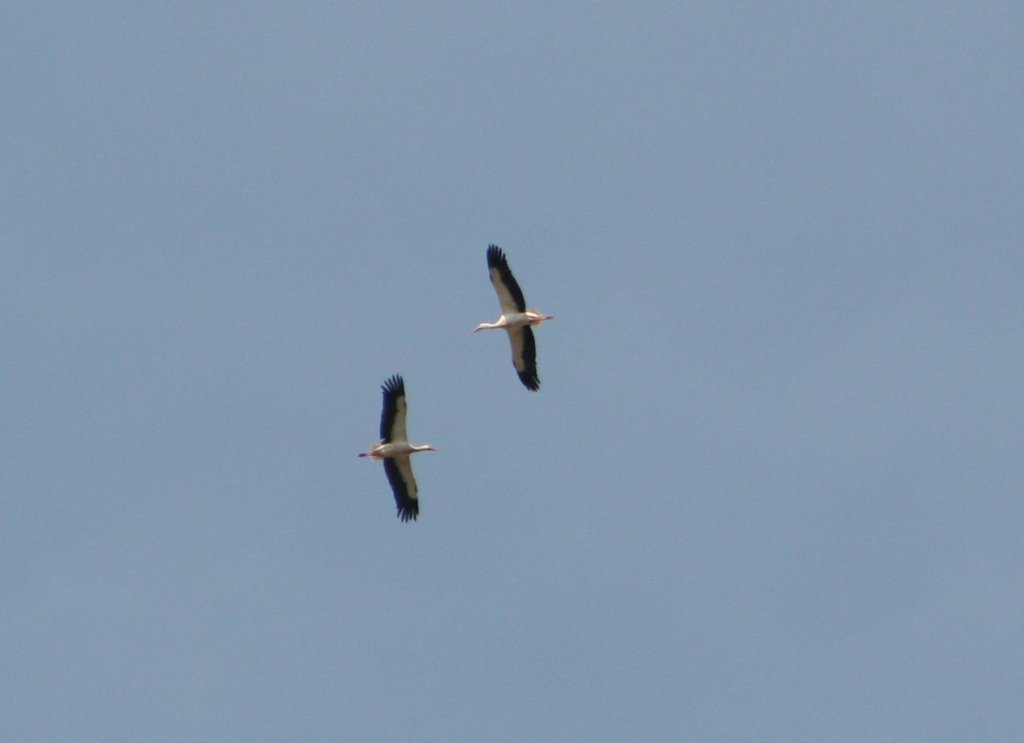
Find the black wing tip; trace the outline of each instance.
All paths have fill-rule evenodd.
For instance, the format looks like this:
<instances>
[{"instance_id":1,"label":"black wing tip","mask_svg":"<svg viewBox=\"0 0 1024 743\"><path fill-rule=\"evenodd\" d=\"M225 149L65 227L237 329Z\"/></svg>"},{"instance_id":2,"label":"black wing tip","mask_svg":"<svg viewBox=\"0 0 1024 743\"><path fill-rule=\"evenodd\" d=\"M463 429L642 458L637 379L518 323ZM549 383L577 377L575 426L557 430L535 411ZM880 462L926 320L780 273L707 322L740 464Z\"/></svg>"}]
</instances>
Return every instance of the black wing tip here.
<instances>
[{"instance_id":1,"label":"black wing tip","mask_svg":"<svg viewBox=\"0 0 1024 743\"><path fill-rule=\"evenodd\" d=\"M386 393L400 396L405 394L404 385L404 380L402 376L398 374L394 374L386 380L381 389Z\"/></svg>"},{"instance_id":2,"label":"black wing tip","mask_svg":"<svg viewBox=\"0 0 1024 743\"><path fill-rule=\"evenodd\" d=\"M505 254L501 248L494 244L490 244L487 250L487 259L489 268L494 268L503 266L507 267L507 260Z\"/></svg>"},{"instance_id":3,"label":"black wing tip","mask_svg":"<svg viewBox=\"0 0 1024 743\"><path fill-rule=\"evenodd\" d=\"M397 516L403 523L411 520L416 521L419 514L419 507L418 502L410 499L410 503L398 504L397 509Z\"/></svg>"},{"instance_id":4,"label":"black wing tip","mask_svg":"<svg viewBox=\"0 0 1024 743\"><path fill-rule=\"evenodd\" d=\"M519 378L526 388L531 391L539 391L540 387L540 381L538 376L534 373L522 372L524 373L518 373Z\"/></svg>"}]
</instances>

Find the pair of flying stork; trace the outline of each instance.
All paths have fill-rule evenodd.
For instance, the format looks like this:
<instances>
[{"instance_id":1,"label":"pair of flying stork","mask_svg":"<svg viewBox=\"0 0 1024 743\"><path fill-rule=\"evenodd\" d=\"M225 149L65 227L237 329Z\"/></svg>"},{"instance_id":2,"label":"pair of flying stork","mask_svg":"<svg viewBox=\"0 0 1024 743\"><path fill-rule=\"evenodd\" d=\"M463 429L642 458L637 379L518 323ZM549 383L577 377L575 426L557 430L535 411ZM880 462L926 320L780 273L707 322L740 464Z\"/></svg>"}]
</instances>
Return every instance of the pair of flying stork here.
<instances>
[{"instance_id":1,"label":"pair of flying stork","mask_svg":"<svg viewBox=\"0 0 1024 743\"><path fill-rule=\"evenodd\" d=\"M383 386L383 406L380 425L380 442L357 456L383 462L384 469L395 498L398 517L404 522L417 519L419 512L418 490L412 471L410 459L411 454L422 451L437 451L430 445L413 445L408 442L406 430L406 405L404 381L399 374L388 378ZM538 391L540 384L536 364L536 347L532 327L555 318L543 314L539 310L527 308L523 293L510 269L505 255L501 248L491 244L486 253L490 279L499 299L501 314L495 323L480 323L472 332L490 329L502 329L507 332L511 346L513 364L523 385L531 391Z\"/></svg>"}]
</instances>

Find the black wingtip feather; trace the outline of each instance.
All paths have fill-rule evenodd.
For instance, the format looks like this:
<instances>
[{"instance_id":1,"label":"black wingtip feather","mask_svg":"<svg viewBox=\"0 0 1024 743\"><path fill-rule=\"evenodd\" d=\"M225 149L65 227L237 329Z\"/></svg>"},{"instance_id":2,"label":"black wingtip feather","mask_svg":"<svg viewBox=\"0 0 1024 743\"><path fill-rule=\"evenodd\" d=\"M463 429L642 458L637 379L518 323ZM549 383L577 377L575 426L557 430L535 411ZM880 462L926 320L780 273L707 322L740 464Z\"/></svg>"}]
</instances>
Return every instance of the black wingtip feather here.
<instances>
[{"instance_id":1,"label":"black wingtip feather","mask_svg":"<svg viewBox=\"0 0 1024 743\"><path fill-rule=\"evenodd\" d=\"M490 244L487 250L487 260L489 268L507 267L507 259L502 249L498 246L494 244Z\"/></svg>"},{"instance_id":2,"label":"black wingtip feather","mask_svg":"<svg viewBox=\"0 0 1024 743\"><path fill-rule=\"evenodd\" d=\"M397 508L397 517L403 522L416 521L419 513L418 501L413 501L408 505L399 504Z\"/></svg>"},{"instance_id":3,"label":"black wingtip feather","mask_svg":"<svg viewBox=\"0 0 1024 743\"><path fill-rule=\"evenodd\" d=\"M527 389L531 391L539 391L540 387L540 382L535 374L531 376L528 372L518 374L520 380Z\"/></svg>"},{"instance_id":4,"label":"black wingtip feather","mask_svg":"<svg viewBox=\"0 0 1024 743\"><path fill-rule=\"evenodd\" d=\"M404 380L402 376L398 374L394 374L385 381L384 385L382 385L382 390L387 394L391 394L397 396L401 396L405 394L404 385Z\"/></svg>"}]
</instances>

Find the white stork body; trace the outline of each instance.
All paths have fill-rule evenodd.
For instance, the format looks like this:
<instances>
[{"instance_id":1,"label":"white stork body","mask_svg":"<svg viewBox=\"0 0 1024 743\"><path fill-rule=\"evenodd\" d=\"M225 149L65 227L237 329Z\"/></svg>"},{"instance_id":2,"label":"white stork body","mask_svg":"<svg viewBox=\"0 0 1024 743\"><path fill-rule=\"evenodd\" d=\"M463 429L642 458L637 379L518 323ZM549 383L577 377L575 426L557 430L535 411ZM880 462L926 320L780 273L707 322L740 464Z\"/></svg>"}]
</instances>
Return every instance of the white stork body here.
<instances>
[{"instance_id":1,"label":"white stork body","mask_svg":"<svg viewBox=\"0 0 1024 743\"><path fill-rule=\"evenodd\" d=\"M536 346L532 327L554 318L534 309L526 307L524 295L509 267L504 253L497 245L490 245L487 251L487 258L490 280L497 294L501 308L501 314L495 323L480 323L473 332L489 329L504 329L508 334L512 351L513 364L522 383L531 391L539 390L540 383L536 363Z\"/></svg>"},{"instance_id":2,"label":"white stork body","mask_svg":"<svg viewBox=\"0 0 1024 743\"><path fill-rule=\"evenodd\" d=\"M383 461L385 472L394 494L399 518L403 521L416 520L419 512L418 489L411 467L410 454L422 451L437 451L431 445L413 445L408 442L406 432L406 405L404 381L400 375L394 375L382 385L383 403L380 426L380 442L373 445L368 452L359 453L358 457L368 457L375 461Z\"/></svg>"}]
</instances>

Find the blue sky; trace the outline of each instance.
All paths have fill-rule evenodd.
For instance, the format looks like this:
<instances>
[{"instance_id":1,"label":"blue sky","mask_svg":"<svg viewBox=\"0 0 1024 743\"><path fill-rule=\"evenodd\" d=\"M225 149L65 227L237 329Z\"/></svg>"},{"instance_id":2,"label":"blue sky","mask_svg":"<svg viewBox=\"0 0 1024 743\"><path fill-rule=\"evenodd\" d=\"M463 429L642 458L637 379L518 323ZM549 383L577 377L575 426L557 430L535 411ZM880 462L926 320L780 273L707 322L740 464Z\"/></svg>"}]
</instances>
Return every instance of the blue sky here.
<instances>
[{"instance_id":1,"label":"blue sky","mask_svg":"<svg viewBox=\"0 0 1024 743\"><path fill-rule=\"evenodd\" d=\"M2 11L0 230L0 414L0 739L15 741L431 740L1008 741L1024 727L1023 440L1024 13L1014 3L556 4L22 4ZM376 437L382 380L395 372L406 376L412 439L441 449L415 458L423 509L417 524L399 523L382 468L355 457ZM490 242L503 246L530 302L558 318L537 331L542 392L529 394L516 380L502 333L468 334L499 313L483 255Z\"/></svg>"}]
</instances>

